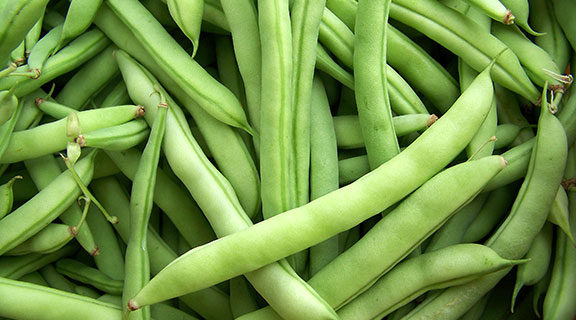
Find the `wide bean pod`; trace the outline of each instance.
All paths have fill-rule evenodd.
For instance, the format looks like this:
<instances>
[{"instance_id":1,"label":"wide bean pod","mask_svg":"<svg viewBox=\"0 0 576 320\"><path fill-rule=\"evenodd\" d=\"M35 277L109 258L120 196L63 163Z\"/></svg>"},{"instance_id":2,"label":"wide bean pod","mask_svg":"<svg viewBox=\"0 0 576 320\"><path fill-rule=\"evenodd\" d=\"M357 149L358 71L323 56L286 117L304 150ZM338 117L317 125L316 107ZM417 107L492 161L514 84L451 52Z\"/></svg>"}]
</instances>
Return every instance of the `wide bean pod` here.
<instances>
[{"instance_id":1,"label":"wide bean pod","mask_svg":"<svg viewBox=\"0 0 576 320\"><path fill-rule=\"evenodd\" d=\"M108 293L118 295L122 293L123 281L111 279L99 270L89 267L79 261L72 259L62 259L57 261L55 265L57 271L62 274L74 280L93 286L98 289Z\"/></svg>"}]
</instances>

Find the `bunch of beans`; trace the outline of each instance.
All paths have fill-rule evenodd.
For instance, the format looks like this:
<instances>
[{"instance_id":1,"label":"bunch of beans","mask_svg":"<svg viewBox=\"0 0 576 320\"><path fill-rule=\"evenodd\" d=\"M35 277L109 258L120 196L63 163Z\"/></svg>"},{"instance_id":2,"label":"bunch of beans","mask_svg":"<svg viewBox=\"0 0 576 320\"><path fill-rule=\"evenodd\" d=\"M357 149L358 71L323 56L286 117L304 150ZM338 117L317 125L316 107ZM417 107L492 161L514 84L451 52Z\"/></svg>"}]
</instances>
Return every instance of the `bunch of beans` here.
<instances>
[{"instance_id":1,"label":"bunch of beans","mask_svg":"<svg viewBox=\"0 0 576 320\"><path fill-rule=\"evenodd\" d=\"M576 315L576 90L571 87L570 63L576 63L576 0L4 0L0 0L0 319L206 319L210 320L517 319L572 320Z\"/></svg>"}]
</instances>

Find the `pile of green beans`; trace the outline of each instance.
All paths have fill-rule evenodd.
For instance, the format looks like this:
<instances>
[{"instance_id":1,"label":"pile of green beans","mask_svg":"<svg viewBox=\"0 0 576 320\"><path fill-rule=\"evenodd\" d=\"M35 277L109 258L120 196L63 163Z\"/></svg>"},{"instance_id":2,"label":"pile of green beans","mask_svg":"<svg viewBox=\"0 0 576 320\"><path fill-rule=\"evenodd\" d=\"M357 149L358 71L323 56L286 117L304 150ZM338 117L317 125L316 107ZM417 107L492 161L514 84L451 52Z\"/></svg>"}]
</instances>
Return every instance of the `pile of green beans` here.
<instances>
[{"instance_id":1,"label":"pile of green beans","mask_svg":"<svg viewBox=\"0 0 576 320\"><path fill-rule=\"evenodd\" d=\"M0 0L0 319L101 319L314 320L519 319L576 320L576 92L571 71L576 68L576 3L565 0Z\"/></svg>"}]
</instances>

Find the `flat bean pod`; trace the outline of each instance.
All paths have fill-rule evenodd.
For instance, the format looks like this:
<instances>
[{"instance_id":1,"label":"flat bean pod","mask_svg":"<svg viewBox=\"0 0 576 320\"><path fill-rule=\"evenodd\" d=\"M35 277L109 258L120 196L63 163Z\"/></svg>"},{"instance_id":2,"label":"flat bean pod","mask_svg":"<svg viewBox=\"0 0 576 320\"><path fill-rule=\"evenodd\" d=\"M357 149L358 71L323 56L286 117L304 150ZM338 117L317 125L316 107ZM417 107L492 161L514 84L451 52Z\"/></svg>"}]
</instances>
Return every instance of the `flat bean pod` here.
<instances>
[{"instance_id":1,"label":"flat bean pod","mask_svg":"<svg viewBox=\"0 0 576 320\"><path fill-rule=\"evenodd\" d=\"M122 293L123 281L111 279L100 271L96 269L89 267L82 263L72 259L62 259L57 261L55 265L57 271L62 274L75 280L87 284L91 285L98 289L108 293L118 295Z\"/></svg>"},{"instance_id":2,"label":"flat bean pod","mask_svg":"<svg viewBox=\"0 0 576 320\"><path fill-rule=\"evenodd\" d=\"M0 220L5 216L12 211L13 203L14 200L13 187L14 184L17 180L22 179L22 176L15 176L6 183L0 186Z\"/></svg>"},{"instance_id":3,"label":"flat bean pod","mask_svg":"<svg viewBox=\"0 0 576 320\"><path fill-rule=\"evenodd\" d=\"M193 45L193 50L192 57L193 59L198 49L200 34L200 30L204 8L204 0L167 0L166 2L171 15L173 19L184 33L191 41Z\"/></svg>"},{"instance_id":4,"label":"flat bean pod","mask_svg":"<svg viewBox=\"0 0 576 320\"><path fill-rule=\"evenodd\" d=\"M74 238L75 234L74 228L68 225L52 223L47 226L36 234L16 247L8 251L5 255L22 255L32 253L41 253L43 254L55 251L61 248Z\"/></svg>"},{"instance_id":5,"label":"flat bean pod","mask_svg":"<svg viewBox=\"0 0 576 320\"><path fill-rule=\"evenodd\" d=\"M137 146L149 136L150 130L146 122L142 119L136 119L122 124L84 133L79 136L76 140L80 145L82 147L91 147L109 150L125 150Z\"/></svg>"},{"instance_id":6,"label":"flat bean pod","mask_svg":"<svg viewBox=\"0 0 576 320\"><path fill-rule=\"evenodd\" d=\"M71 0L66 16L61 34L58 40L58 47L61 47L70 40L78 36L88 29L97 13L100 6L103 2L103 0Z\"/></svg>"},{"instance_id":7,"label":"flat bean pod","mask_svg":"<svg viewBox=\"0 0 576 320\"><path fill-rule=\"evenodd\" d=\"M69 244L54 252L47 254L39 254L35 253L14 257L2 257L0 260L0 277L16 280L28 273L38 270L58 260L72 255L76 253L79 247L73 243L69 243Z\"/></svg>"},{"instance_id":8,"label":"flat bean pod","mask_svg":"<svg viewBox=\"0 0 576 320\"><path fill-rule=\"evenodd\" d=\"M48 33L41 38L31 51L27 62L29 70L34 73L34 78L38 78L41 74L45 63L52 54L58 45L59 40L62 32L62 25L58 25L50 30Z\"/></svg>"}]
</instances>

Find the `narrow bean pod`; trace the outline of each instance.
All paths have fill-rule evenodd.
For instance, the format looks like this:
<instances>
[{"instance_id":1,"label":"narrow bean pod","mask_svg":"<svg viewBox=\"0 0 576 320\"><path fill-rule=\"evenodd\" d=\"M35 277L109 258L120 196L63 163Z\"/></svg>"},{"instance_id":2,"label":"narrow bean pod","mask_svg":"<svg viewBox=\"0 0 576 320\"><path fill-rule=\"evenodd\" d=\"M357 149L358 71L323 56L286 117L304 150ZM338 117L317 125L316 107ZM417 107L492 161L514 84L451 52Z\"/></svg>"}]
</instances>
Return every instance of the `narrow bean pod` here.
<instances>
[{"instance_id":1,"label":"narrow bean pod","mask_svg":"<svg viewBox=\"0 0 576 320\"><path fill-rule=\"evenodd\" d=\"M103 0L71 0L66 16L60 36L58 40L58 47L63 47L69 40L78 36L88 29L97 13L100 6L103 2Z\"/></svg>"}]
</instances>

